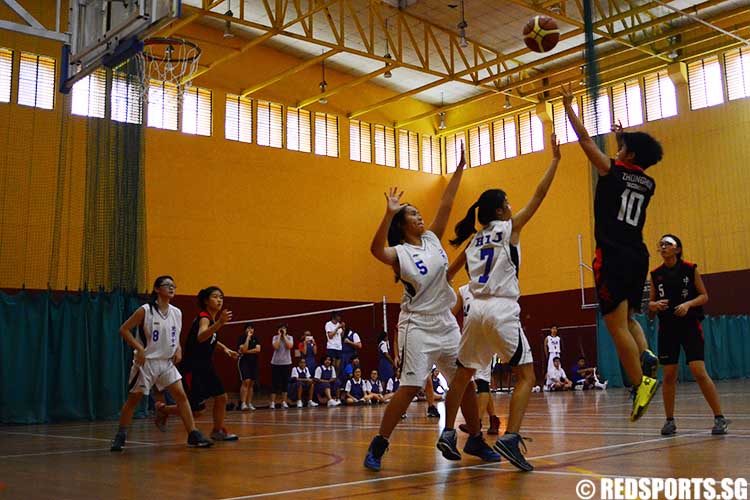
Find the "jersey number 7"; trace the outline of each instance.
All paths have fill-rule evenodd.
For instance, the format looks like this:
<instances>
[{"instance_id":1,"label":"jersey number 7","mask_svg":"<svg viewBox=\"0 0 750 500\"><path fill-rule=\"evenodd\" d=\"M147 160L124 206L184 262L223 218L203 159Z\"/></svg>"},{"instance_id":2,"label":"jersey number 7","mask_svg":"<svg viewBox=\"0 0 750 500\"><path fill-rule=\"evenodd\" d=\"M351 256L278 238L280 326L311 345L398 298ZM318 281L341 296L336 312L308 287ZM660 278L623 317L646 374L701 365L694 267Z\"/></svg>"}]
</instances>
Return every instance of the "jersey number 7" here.
<instances>
[{"instance_id":1,"label":"jersey number 7","mask_svg":"<svg viewBox=\"0 0 750 500\"><path fill-rule=\"evenodd\" d=\"M488 259L485 266L484 273L478 278L478 282L482 284L486 283L488 281L489 275L493 261L494 253L494 247L490 247L481 249L480 254L480 260Z\"/></svg>"}]
</instances>

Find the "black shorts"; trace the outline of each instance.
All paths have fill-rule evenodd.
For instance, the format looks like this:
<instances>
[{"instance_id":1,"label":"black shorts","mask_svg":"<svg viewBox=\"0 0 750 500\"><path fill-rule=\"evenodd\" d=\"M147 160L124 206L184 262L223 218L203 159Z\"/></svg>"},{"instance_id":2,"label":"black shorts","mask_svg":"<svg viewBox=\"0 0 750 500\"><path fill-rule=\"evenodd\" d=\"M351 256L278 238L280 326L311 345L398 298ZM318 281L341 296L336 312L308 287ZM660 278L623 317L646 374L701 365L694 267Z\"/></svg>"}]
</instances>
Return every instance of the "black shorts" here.
<instances>
[{"instance_id":1,"label":"black shorts","mask_svg":"<svg viewBox=\"0 0 750 500\"><path fill-rule=\"evenodd\" d=\"M662 365L673 365L678 363L680 351L680 348L684 349L687 364L693 361L704 361L704 337L701 322L697 319L692 318L671 322L660 322L659 330L658 345L659 360Z\"/></svg>"},{"instance_id":2,"label":"black shorts","mask_svg":"<svg viewBox=\"0 0 750 500\"><path fill-rule=\"evenodd\" d=\"M272 372L272 392L276 394L287 392L287 387L288 387L291 369L291 365L275 365L271 364Z\"/></svg>"},{"instance_id":3,"label":"black shorts","mask_svg":"<svg viewBox=\"0 0 750 500\"><path fill-rule=\"evenodd\" d=\"M205 403L209 398L219 396L226 393L224 387L213 366L194 368L189 372L183 374L183 383L192 411L201 411L205 409Z\"/></svg>"},{"instance_id":4,"label":"black shorts","mask_svg":"<svg viewBox=\"0 0 750 500\"><path fill-rule=\"evenodd\" d=\"M248 380L252 380L254 381L258 379L258 369L257 356L252 356L244 355L239 358L238 363L238 368L240 375L241 381Z\"/></svg>"},{"instance_id":5,"label":"black shorts","mask_svg":"<svg viewBox=\"0 0 750 500\"><path fill-rule=\"evenodd\" d=\"M649 253L642 243L640 246L631 248L625 247L597 247L593 266L598 300L601 313L605 315L615 310L622 301L627 300L629 309L640 310L643 299L644 284L648 273Z\"/></svg>"}]
</instances>

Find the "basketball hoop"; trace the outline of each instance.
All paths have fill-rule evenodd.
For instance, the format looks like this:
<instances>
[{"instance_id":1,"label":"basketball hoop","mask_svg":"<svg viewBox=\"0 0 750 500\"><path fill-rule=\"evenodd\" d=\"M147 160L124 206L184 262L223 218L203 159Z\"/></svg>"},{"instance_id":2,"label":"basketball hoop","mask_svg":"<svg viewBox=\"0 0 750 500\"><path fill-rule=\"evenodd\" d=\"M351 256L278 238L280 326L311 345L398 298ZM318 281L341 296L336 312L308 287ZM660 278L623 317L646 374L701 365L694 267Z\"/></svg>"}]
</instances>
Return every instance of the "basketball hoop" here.
<instances>
[{"instance_id":1,"label":"basketball hoop","mask_svg":"<svg viewBox=\"0 0 750 500\"><path fill-rule=\"evenodd\" d=\"M177 38L170 38L156 37L143 40L143 50L134 56L137 66L138 75L141 81L141 91L144 102L148 102L148 90L151 80L171 83L177 87L190 86L192 82L192 77L196 72L202 51L196 44L188 40Z\"/></svg>"}]
</instances>

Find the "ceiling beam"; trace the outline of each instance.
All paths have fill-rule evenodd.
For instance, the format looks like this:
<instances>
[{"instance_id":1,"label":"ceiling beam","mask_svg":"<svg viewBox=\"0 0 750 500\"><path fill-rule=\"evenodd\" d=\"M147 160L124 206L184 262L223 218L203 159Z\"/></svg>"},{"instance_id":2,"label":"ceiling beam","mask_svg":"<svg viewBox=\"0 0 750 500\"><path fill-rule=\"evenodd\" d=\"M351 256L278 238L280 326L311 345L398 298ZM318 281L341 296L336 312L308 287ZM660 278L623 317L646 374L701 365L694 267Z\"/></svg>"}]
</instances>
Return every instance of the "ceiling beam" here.
<instances>
[{"instance_id":1,"label":"ceiling beam","mask_svg":"<svg viewBox=\"0 0 750 500\"><path fill-rule=\"evenodd\" d=\"M366 82L384 73L393 68L385 65L384 67L349 81L337 87L318 94L309 98L300 101L297 106L299 108L304 108L318 101L322 98L327 98L345 90Z\"/></svg>"},{"instance_id":2,"label":"ceiling beam","mask_svg":"<svg viewBox=\"0 0 750 500\"><path fill-rule=\"evenodd\" d=\"M240 94L243 98L247 96L289 77L334 55L339 53L338 49L333 49L316 57L304 61L291 67L284 71L275 75L267 80L257 83L243 90Z\"/></svg>"}]
</instances>

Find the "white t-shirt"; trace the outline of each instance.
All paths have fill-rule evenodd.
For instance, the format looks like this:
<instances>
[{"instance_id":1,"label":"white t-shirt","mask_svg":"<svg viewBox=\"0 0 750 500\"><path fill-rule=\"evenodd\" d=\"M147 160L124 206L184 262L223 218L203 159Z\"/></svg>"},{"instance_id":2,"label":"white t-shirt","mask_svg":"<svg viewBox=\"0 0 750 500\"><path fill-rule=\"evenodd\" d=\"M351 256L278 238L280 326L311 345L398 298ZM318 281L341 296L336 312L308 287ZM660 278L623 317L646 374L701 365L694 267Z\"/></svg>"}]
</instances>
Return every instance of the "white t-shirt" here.
<instances>
[{"instance_id":1,"label":"white t-shirt","mask_svg":"<svg viewBox=\"0 0 750 500\"><path fill-rule=\"evenodd\" d=\"M321 365L316 368L314 378L319 380L323 379L323 372L324 366ZM331 379L335 379L336 377L336 373L335 369L332 364L329 368L331 371Z\"/></svg>"},{"instance_id":2,"label":"white t-shirt","mask_svg":"<svg viewBox=\"0 0 750 500\"><path fill-rule=\"evenodd\" d=\"M554 336L550 335L545 338L548 352L551 354L555 353L559 355L561 352L561 342L559 336Z\"/></svg>"},{"instance_id":3,"label":"white t-shirt","mask_svg":"<svg viewBox=\"0 0 750 500\"><path fill-rule=\"evenodd\" d=\"M550 385L555 382L559 382L563 380L563 379L567 379L566 373L562 367L558 368L553 367L547 372L547 376L546 385Z\"/></svg>"},{"instance_id":4,"label":"white t-shirt","mask_svg":"<svg viewBox=\"0 0 750 500\"><path fill-rule=\"evenodd\" d=\"M342 342L341 333L339 330L333 338L327 337L330 333L341 329L340 323L335 324L331 321L328 321L325 326L326 337L327 341L327 349L342 350Z\"/></svg>"},{"instance_id":5,"label":"white t-shirt","mask_svg":"<svg viewBox=\"0 0 750 500\"><path fill-rule=\"evenodd\" d=\"M308 366L301 370L298 366L292 367L291 377L289 378L296 379L308 379L312 378L309 371Z\"/></svg>"},{"instance_id":6,"label":"white t-shirt","mask_svg":"<svg viewBox=\"0 0 750 500\"><path fill-rule=\"evenodd\" d=\"M182 324L182 315L181 310L170 304L166 315L162 315L158 305L152 307L147 304L145 304L140 307L144 310L145 314L143 322L139 330L139 335L141 342L145 342L145 353L147 359L169 359L173 357L179 345L180 336Z\"/></svg>"},{"instance_id":7,"label":"white t-shirt","mask_svg":"<svg viewBox=\"0 0 750 500\"><path fill-rule=\"evenodd\" d=\"M392 378L390 379L389 379L386 386L387 392L394 392L394 385L398 380L399 379Z\"/></svg>"},{"instance_id":8,"label":"white t-shirt","mask_svg":"<svg viewBox=\"0 0 750 500\"><path fill-rule=\"evenodd\" d=\"M406 243L395 246L398 255L400 271L399 275L404 284L405 290L401 303L401 309L406 312L413 312L429 314L437 314L451 309L455 303L457 297L447 281L448 258L437 236L432 231L426 231L422 236L421 245L417 246Z\"/></svg>"},{"instance_id":9,"label":"white t-shirt","mask_svg":"<svg viewBox=\"0 0 750 500\"><path fill-rule=\"evenodd\" d=\"M509 242L512 230L512 220L505 221L495 220L473 236L465 251L470 280L470 290L474 297L502 297L516 300L521 296L516 271L516 266L511 255Z\"/></svg>"}]
</instances>

